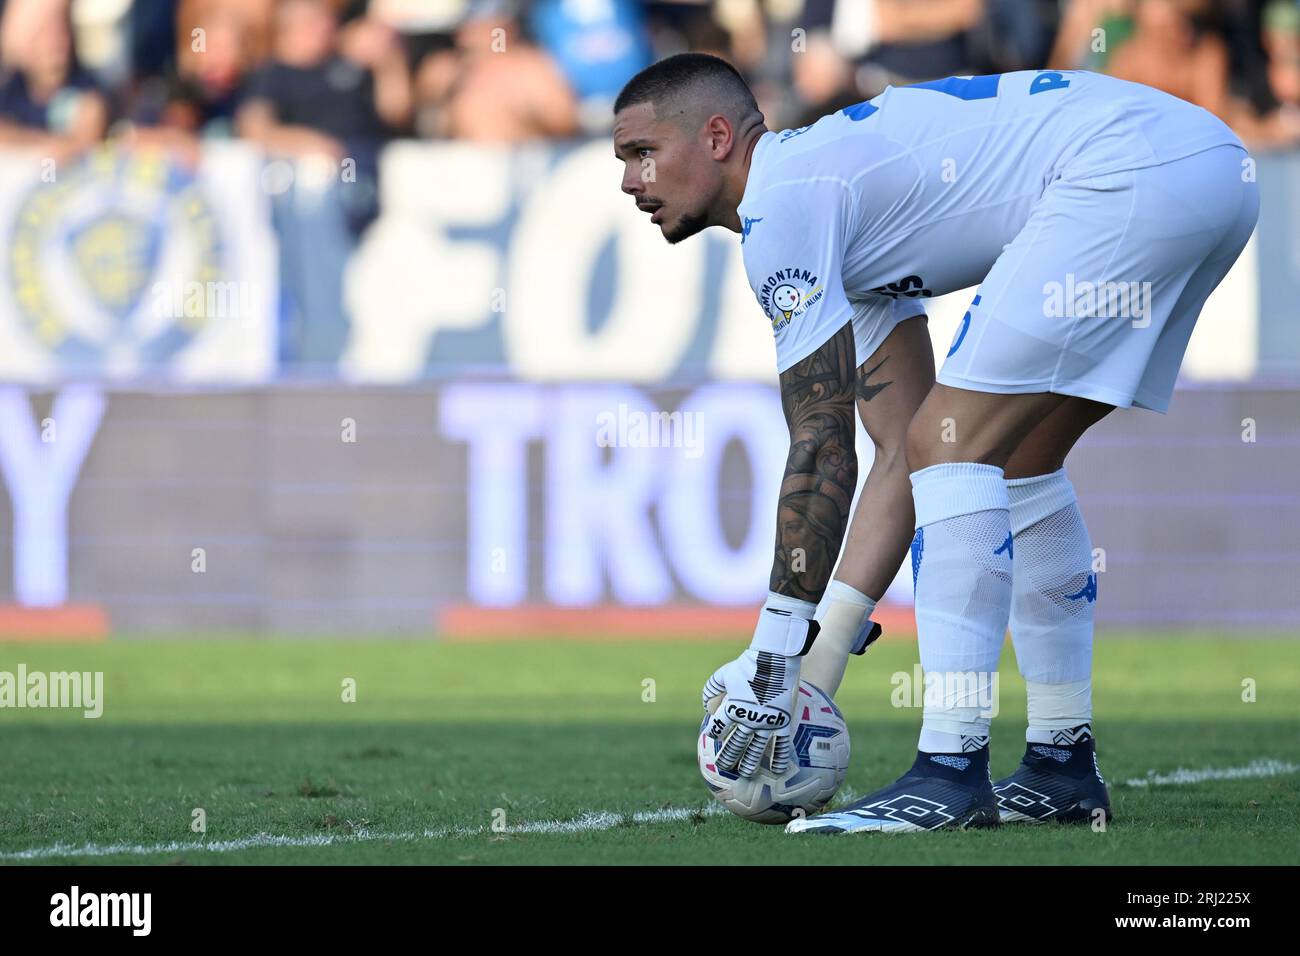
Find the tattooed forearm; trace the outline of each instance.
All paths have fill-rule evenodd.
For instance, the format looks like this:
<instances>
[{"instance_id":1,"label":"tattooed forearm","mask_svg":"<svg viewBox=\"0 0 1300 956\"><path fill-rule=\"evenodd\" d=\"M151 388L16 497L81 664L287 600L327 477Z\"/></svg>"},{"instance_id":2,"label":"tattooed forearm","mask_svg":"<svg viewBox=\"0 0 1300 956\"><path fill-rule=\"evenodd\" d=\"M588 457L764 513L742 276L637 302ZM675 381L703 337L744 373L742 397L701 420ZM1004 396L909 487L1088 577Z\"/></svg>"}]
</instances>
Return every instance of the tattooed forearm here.
<instances>
[{"instance_id":1,"label":"tattooed forearm","mask_svg":"<svg viewBox=\"0 0 1300 956\"><path fill-rule=\"evenodd\" d=\"M770 590L808 601L819 600L831 576L846 530L857 479L857 462L854 444L855 347L851 326L847 325L820 349L781 375L782 400L791 439L779 503L775 560L770 580Z\"/></svg>"},{"instance_id":2,"label":"tattooed forearm","mask_svg":"<svg viewBox=\"0 0 1300 956\"><path fill-rule=\"evenodd\" d=\"M868 368L865 363L859 368L857 378L857 398L865 402L870 401L894 381L870 382L871 377L888 361L889 356L885 355L874 367Z\"/></svg>"}]
</instances>

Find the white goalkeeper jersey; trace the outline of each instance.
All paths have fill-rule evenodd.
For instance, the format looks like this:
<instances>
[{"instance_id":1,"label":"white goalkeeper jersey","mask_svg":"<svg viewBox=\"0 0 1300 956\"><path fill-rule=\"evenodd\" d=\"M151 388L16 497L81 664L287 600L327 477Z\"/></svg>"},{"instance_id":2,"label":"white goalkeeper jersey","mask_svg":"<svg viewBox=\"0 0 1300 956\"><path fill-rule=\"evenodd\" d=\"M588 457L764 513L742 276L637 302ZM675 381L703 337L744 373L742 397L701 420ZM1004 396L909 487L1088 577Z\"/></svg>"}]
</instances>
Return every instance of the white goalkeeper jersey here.
<instances>
[{"instance_id":1,"label":"white goalkeeper jersey","mask_svg":"<svg viewBox=\"0 0 1300 956\"><path fill-rule=\"evenodd\" d=\"M804 128L765 133L756 145L742 202L742 253L749 282L774 328L779 372L815 351L848 321L853 320L859 360L863 362L899 320L923 311L922 299L981 283L996 259L1026 223L1032 205L1055 179L1085 180L1111 173L1159 165L1224 144L1241 145L1230 129L1209 112L1152 88L1082 71L1028 71L996 75L952 78L906 87L890 87L875 98L827 116Z\"/></svg>"}]
</instances>

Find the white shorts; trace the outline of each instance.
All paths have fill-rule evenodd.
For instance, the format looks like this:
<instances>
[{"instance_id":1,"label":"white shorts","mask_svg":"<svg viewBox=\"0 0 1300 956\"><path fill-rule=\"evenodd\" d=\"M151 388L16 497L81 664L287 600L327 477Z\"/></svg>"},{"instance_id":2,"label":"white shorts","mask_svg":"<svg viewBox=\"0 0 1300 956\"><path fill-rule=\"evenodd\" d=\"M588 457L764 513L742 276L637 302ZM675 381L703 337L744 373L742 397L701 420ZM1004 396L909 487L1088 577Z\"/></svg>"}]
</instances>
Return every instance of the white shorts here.
<instances>
[{"instance_id":1,"label":"white shorts","mask_svg":"<svg viewBox=\"0 0 1300 956\"><path fill-rule=\"evenodd\" d=\"M853 309L852 321L857 364L860 368L882 344L897 325L907 319L925 314L924 299L904 297L890 298L877 293L864 299L849 299Z\"/></svg>"},{"instance_id":2,"label":"white shorts","mask_svg":"<svg viewBox=\"0 0 1300 956\"><path fill-rule=\"evenodd\" d=\"M1192 330L1206 299L1227 273L1252 234L1259 212L1258 186L1246 172L1245 148L1224 144L1165 164L1087 178L1061 178L1048 185L1025 225L997 259L958 329L937 380L952 387L991 393L1060 393L1113 405L1166 411Z\"/></svg>"}]
</instances>

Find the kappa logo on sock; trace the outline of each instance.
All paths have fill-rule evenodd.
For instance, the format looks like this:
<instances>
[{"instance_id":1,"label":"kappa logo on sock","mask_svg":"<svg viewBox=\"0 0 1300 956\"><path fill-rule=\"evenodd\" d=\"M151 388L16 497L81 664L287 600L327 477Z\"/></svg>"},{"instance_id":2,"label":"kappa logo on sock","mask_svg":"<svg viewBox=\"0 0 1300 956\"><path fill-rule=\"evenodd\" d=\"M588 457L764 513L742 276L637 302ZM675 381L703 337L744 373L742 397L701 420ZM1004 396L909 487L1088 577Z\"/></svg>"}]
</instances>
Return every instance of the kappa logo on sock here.
<instances>
[{"instance_id":1,"label":"kappa logo on sock","mask_svg":"<svg viewBox=\"0 0 1300 956\"><path fill-rule=\"evenodd\" d=\"M994 555L999 555L1005 551L1009 560L1013 560L1013 534L1009 532L1003 544L994 551Z\"/></svg>"},{"instance_id":2,"label":"kappa logo on sock","mask_svg":"<svg viewBox=\"0 0 1300 956\"><path fill-rule=\"evenodd\" d=\"M1090 603L1095 602L1097 598L1097 577L1095 573L1090 573L1085 584L1081 590L1074 594L1069 595L1065 595L1066 599L1071 600L1085 599Z\"/></svg>"}]
</instances>

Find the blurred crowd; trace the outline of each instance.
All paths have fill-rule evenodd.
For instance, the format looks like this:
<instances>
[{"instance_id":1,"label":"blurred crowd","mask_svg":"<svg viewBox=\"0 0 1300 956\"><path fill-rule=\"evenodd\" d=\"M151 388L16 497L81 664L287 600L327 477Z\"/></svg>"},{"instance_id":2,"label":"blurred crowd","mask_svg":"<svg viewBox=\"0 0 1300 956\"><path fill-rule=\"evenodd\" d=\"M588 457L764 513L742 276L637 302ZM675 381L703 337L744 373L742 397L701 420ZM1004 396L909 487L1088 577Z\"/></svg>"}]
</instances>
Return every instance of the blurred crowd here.
<instances>
[{"instance_id":1,"label":"blurred crowd","mask_svg":"<svg viewBox=\"0 0 1300 956\"><path fill-rule=\"evenodd\" d=\"M611 101L627 78L653 60L685 49L713 52L736 64L755 87L770 127L796 126L893 85L947 76L1036 68L1097 70L1153 85L1211 110L1231 124L1254 149L1300 144L1300 4L1295 0L282 0L0 0L0 144L28 143L61 158L108 136L193 151L201 138L237 136L260 143L272 154L350 156L365 166L391 137L507 142L598 133L609 127Z\"/></svg>"}]
</instances>

